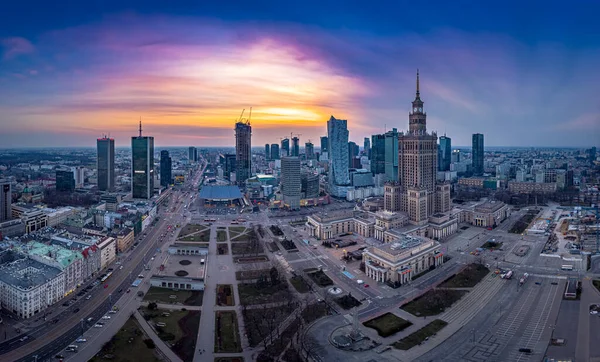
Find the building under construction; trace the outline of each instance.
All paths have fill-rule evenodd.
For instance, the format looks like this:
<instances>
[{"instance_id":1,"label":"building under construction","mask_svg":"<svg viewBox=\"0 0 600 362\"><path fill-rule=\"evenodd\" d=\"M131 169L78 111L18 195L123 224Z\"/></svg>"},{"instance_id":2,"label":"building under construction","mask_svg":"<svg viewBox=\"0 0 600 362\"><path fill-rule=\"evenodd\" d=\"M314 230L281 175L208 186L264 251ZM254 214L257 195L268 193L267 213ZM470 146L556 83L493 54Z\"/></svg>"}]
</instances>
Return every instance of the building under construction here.
<instances>
[{"instance_id":1,"label":"building under construction","mask_svg":"<svg viewBox=\"0 0 600 362\"><path fill-rule=\"evenodd\" d=\"M250 113L247 119L243 118L244 110L235 124L236 150L236 183L242 187L244 186L247 179L251 177L251 127L250 123L251 113L251 107L250 109Z\"/></svg>"}]
</instances>

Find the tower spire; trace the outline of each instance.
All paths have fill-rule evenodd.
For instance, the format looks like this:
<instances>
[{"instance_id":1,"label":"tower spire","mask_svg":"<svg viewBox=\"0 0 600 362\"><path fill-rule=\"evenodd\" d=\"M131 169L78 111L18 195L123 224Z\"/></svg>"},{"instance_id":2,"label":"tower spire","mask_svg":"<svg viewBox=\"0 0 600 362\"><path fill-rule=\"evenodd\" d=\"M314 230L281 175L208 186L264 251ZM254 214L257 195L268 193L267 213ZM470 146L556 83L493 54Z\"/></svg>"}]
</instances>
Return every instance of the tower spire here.
<instances>
[{"instance_id":1,"label":"tower spire","mask_svg":"<svg viewBox=\"0 0 600 362\"><path fill-rule=\"evenodd\" d=\"M140 116L139 127L139 137L142 137L142 123L141 118Z\"/></svg>"},{"instance_id":2,"label":"tower spire","mask_svg":"<svg viewBox=\"0 0 600 362\"><path fill-rule=\"evenodd\" d=\"M416 86L416 95L418 98L420 93L419 88L419 70L417 69Z\"/></svg>"}]
</instances>

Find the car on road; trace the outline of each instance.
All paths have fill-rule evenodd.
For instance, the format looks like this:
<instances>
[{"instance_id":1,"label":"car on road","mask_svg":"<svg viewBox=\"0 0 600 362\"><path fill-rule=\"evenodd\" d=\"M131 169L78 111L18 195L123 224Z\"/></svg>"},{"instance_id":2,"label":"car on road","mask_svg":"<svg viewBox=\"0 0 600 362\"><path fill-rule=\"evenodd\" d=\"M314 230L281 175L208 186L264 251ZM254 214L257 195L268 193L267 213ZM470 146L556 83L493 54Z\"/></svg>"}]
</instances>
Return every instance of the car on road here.
<instances>
[{"instance_id":1,"label":"car on road","mask_svg":"<svg viewBox=\"0 0 600 362\"><path fill-rule=\"evenodd\" d=\"M57 359L62 359L65 357L63 355L59 354L58 354L54 357Z\"/></svg>"},{"instance_id":2,"label":"car on road","mask_svg":"<svg viewBox=\"0 0 600 362\"><path fill-rule=\"evenodd\" d=\"M83 338L78 338L76 341L76 343L83 343L87 342L87 339Z\"/></svg>"},{"instance_id":3,"label":"car on road","mask_svg":"<svg viewBox=\"0 0 600 362\"><path fill-rule=\"evenodd\" d=\"M76 313L80 311L80 309L79 308L75 308L73 311L73 313Z\"/></svg>"},{"instance_id":4,"label":"car on road","mask_svg":"<svg viewBox=\"0 0 600 362\"><path fill-rule=\"evenodd\" d=\"M129 288L126 293L130 293L131 290Z\"/></svg>"},{"instance_id":5,"label":"car on road","mask_svg":"<svg viewBox=\"0 0 600 362\"><path fill-rule=\"evenodd\" d=\"M106 315L102 317L102 319L107 320L111 318L110 316Z\"/></svg>"},{"instance_id":6,"label":"car on road","mask_svg":"<svg viewBox=\"0 0 600 362\"><path fill-rule=\"evenodd\" d=\"M86 297L86 300L90 300L92 297L93 296L89 295Z\"/></svg>"},{"instance_id":7,"label":"car on road","mask_svg":"<svg viewBox=\"0 0 600 362\"><path fill-rule=\"evenodd\" d=\"M369 284L365 284L364 287L367 288L369 287Z\"/></svg>"},{"instance_id":8,"label":"car on road","mask_svg":"<svg viewBox=\"0 0 600 362\"><path fill-rule=\"evenodd\" d=\"M122 289L120 289L119 288L118 293L120 293L124 290Z\"/></svg>"},{"instance_id":9,"label":"car on road","mask_svg":"<svg viewBox=\"0 0 600 362\"><path fill-rule=\"evenodd\" d=\"M108 286L108 284L106 284L105 283L104 288L107 288Z\"/></svg>"},{"instance_id":10,"label":"car on road","mask_svg":"<svg viewBox=\"0 0 600 362\"><path fill-rule=\"evenodd\" d=\"M29 336L23 336L23 337L18 340L22 342L23 342L29 339Z\"/></svg>"},{"instance_id":11,"label":"car on road","mask_svg":"<svg viewBox=\"0 0 600 362\"><path fill-rule=\"evenodd\" d=\"M98 323L93 326L96 328L102 328L103 326L104 325Z\"/></svg>"}]
</instances>

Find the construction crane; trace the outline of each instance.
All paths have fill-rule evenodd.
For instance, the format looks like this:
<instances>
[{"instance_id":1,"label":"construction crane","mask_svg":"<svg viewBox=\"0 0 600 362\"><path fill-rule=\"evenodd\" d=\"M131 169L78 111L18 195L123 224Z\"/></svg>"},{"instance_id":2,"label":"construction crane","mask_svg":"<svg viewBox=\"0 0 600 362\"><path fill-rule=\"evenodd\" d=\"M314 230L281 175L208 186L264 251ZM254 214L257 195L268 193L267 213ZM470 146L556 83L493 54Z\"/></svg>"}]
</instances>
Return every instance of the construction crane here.
<instances>
[{"instance_id":1,"label":"construction crane","mask_svg":"<svg viewBox=\"0 0 600 362\"><path fill-rule=\"evenodd\" d=\"M248 118L246 122L247 125L250 125L250 123L252 112L252 107L250 107L249 114Z\"/></svg>"},{"instance_id":2,"label":"construction crane","mask_svg":"<svg viewBox=\"0 0 600 362\"><path fill-rule=\"evenodd\" d=\"M241 122L242 120L243 115L245 111L245 109L243 109L237 121L237 122Z\"/></svg>"}]
</instances>

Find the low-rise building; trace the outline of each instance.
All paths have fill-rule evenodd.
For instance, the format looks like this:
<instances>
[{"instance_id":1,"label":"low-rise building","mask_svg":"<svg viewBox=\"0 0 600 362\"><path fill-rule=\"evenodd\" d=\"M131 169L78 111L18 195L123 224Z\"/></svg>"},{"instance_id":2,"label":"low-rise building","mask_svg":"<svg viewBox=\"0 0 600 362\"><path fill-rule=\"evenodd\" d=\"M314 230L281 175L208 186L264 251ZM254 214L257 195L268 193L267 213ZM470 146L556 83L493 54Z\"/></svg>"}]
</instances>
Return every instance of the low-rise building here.
<instances>
[{"instance_id":1,"label":"low-rise building","mask_svg":"<svg viewBox=\"0 0 600 362\"><path fill-rule=\"evenodd\" d=\"M458 208L454 214L458 216L459 222L465 222L474 226L485 227L496 227L509 216L509 210L507 205L501 201L493 200L488 200L478 204L464 205Z\"/></svg>"},{"instance_id":2,"label":"low-rise building","mask_svg":"<svg viewBox=\"0 0 600 362\"><path fill-rule=\"evenodd\" d=\"M111 237L106 237L99 241L97 245L100 251L101 269L105 268L116 259L116 248L117 244L115 238Z\"/></svg>"},{"instance_id":3,"label":"low-rise building","mask_svg":"<svg viewBox=\"0 0 600 362\"><path fill-rule=\"evenodd\" d=\"M508 187L509 191L513 193L525 194L538 193L552 193L556 192L557 188L556 182L547 183L541 182L524 182L508 181Z\"/></svg>"},{"instance_id":4,"label":"low-rise building","mask_svg":"<svg viewBox=\"0 0 600 362\"><path fill-rule=\"evenodd\" d=\"M27 234L45 227L48 226L48 215L41 209L37 207L33 204L22 203L12 204L12 217L21 219L25 225L25 231Z\"/></svg>"},{"instance_id":5,"label":"low-rise building","mask_svg":"<svg viewBox=\"0 0 600 362\"><path fill-rule=\"evenodd\" d=\"M122 253L130 249L132 245L133 245L135 241L135 237L133 229L129 228L124 228L120 229L112 236L117 238L117 246L118 252Z\"/></svg>"},{"instance_id":6,"label":"low-rise building","mask_svg":"<svg viewBox=\"0 0 600 362\"><path fill-rule=\"evenodd\" d=\"M443 264L443 254L441 251L441 246L439 242L426 238L406 235L402 235L398 240L378 246L370 247L363 253L363 261L365 265L365 272L367 276L379 282L389 282L398 285L402 285L411 281L414 276L420 273Z\"/></svg>"},{"instance_id":7,"label":"low-rise building","mask_svg":"<svg viewBox=\"0 0 600 362\"><path fill-rule=\"evenodd\" d=\"M65 294L65 273L60 269L40 262L8 250L0 253L0 305L6 310L21 318L29 318L43 311L61 299Z\"/></svg>"},{"instance_id":8,"label":"low-rise building","mask_svg":"<svg viewBox=\"0 0 600 362\"><path fill-rule=\"evenodd\" d=\"M374 237L375 229L375 221L368 214L355 211L341 211L329 213L319 213L308 216L306 225L311 236L321 240L330 239L342 234L349 233L356 233L364 237Z\"/></svg>"},{"instance_id":9,"label":"low-rise building","mask_svg":"<svg viewBox=\"0 0 600 362\"><path fill-rule=\"evenodd\" d=\"M63 271L65 275L65 294L68 294L74 291L83 281L83 257L80 251L66 249L57 245L48 245L37 242L32 242L27 245L27 254L33 259L40 262L57 268Z\"/></svg>"}]
</instances>

